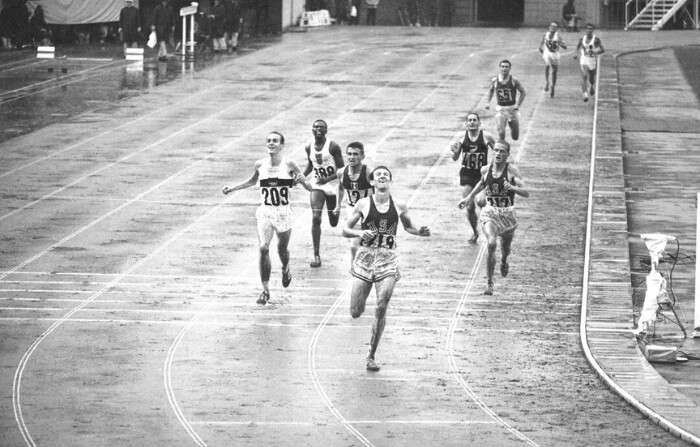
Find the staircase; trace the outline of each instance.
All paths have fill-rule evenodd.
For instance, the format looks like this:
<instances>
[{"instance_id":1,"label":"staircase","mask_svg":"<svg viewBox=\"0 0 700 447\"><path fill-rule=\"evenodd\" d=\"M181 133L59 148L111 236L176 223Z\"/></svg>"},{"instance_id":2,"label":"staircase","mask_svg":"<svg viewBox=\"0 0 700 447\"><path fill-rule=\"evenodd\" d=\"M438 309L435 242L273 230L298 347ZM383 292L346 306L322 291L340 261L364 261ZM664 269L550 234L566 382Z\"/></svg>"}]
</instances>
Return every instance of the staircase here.
<instances>
[{"instance_id":1,"label":"staircase","mask_svg":"<svg viewBox=\"0 0 700 447\"><path fill-rule=\"evenodd\" d=\"M626 20L627 24L624 30L637 29L643 29L656 31L662 29L665 23L672 19L674 15L684 7L688 0L649 0L645 1L635 0L628 0L626 7L626 16L631 9L633 16L632 20ZM637 9L644 5L641 11Z\"/></svg>"}]
</instances>

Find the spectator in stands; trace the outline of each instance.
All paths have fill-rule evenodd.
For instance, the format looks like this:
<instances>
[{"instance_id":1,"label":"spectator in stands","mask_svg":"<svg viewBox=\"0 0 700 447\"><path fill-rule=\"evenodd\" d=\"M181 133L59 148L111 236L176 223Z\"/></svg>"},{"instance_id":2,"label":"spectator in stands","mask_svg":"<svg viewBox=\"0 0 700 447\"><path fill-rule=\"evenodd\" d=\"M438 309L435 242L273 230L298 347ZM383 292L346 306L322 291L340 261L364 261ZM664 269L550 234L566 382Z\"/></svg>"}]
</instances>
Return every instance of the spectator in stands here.
<instances>
[{"instance_id":1,"label":"spectator in stands","mask_svg":"<svg viewBox=\"0 0 700 447\"><path fill-rule=\"evenodd\" d=\"M227 47L226 40L226 10L221 0L214 0L214 5L211 10L210 14L211 24L211 33L214 53L225 52Z\"/></svg>"},{"instance_id":2,"label":"spectator in stands","mask_svg":"<svg viewBox=\"0 0 700 447\"><path fill-rule=\"evenodd\" d=\"M226 12L225 24L226 26L226 40L228 52L230 53L237 50L238 46L238 35L240 30L241 20L240 8L236 0L226 0L225 4Z\"/></svg>"},{"instance_id":3,"label":"spectator in stands","mask_svg":"<svg viewBox=\"0 0 700 447\"><path fill-rule=\"evenodd\" d=\"M370 25L372 26L376 25L376 16L379 0L365 0L367 8L366 25Z\"/></svg>"},{"instance_id":4,"label":"spectator in stands","mask_svg":"<svg viewBox=\"0 0 700 447\"><path fill-rule=\"evenodd\" d=\"M349 4L348 6L349 12L349 25L359 25L359 5L360 0L348 0Z\"/></svg>"},{"instance_id":5,"label":"spectator in stands","mask_svg":"<svg viewBox=\"0 0 700 447\"><path fill-rule=\"evenodd\" d=\"M153 20L151 29L155 30L158 43L158 57L160 61L166 61L168 56L167 47L167 43L171 36L173 28L173 11L167 0L162 0L160 4L155 7L153 13Z\"/></svg>"},{"instance_id":6,"label":"spectator in stands","mask_svg":"<svg viewBox=\"0 0 700 447\"><path fill-rule=\"evenodd\" d=\"M574 4L574 0L567 0L563 8L562 15L566 28L571 31L577 32L578 30L577 25L579 18L576 14L576 12Z\"/></svg>"},{"instance_id":7,"label":"spectator in stands","mask_svg":"<svg viewBox=\"0 0 700 447\"><path fill-rule=\"evenodd\" d=\"M199 9L197 16L196 15L195 31L196 49L198 53L203 53L208 47L213 54L214 48L211 39L211 22L209 16Z\"/></svg>"},{"instance_id":8,"label":"spectator in stands","mask_svg":"<svg viewBox=\"0 0 700 447\"><path fill-rule=\"evenodd\" d=\"M124 57L126 57L126 52L128 47L136 48L138 46L139 34L141 30L140 24L139 13L138 9L134 5L132 0L126 0L126 6L120 11L119 28L119 33L123 43L124 53Z\"/></svg>"},{"instance_id":9,"label":"spectator in stands","mask_svg":"<svg viewBox=\"0 0 700 447\"><path fill-rule=\"evenodd\" d=\"M42 6L38 5L35 9L29 24L32 41L34 46L50 46L51 44L49 28L44 16L44 12Z\"/></svg>"}]
</instances>

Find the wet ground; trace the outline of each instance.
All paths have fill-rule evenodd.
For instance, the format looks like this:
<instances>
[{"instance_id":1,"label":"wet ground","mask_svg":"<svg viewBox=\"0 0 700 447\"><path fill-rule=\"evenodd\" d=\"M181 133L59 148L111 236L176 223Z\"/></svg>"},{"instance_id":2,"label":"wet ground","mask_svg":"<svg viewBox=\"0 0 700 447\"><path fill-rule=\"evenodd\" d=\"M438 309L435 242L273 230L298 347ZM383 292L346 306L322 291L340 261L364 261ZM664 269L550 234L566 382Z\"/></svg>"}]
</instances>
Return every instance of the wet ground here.
<instances>
[{"instance_id":1,"label":"wet ground","mask_svg":"<svg viewBox=\"0 0 700 447\"><path fill-rule=\"evenodd\" d=\"M124 59L121 44L93 44L56 46L55 59L38 59L34 49L0 51L0 142L28 133L38 128L64 121L78 114L89 111L109 110L117 106L119 101L146 93L158 86L179 78L190 76L223 61L236 58L279 41L279 37L262 37L242 39L238 50L234 53L215 54L207 50L194 59L182 57L181 53L173 53L167 62L159 62L154 50L146 48L144 61L128 61Z\"/></svg>"},{"instance_id":2,"label":"wet ground","mask_svg":"<svg viewBox=\"0 0 700 447\"><path fill-rule=\"evenodd\" d=\"M25 103L28 122L50 110L56 119L18 127L17 137L1 141L3 186L0 329L2 333L0 427L9 444L214 445L408 445L578 445L681 446L683 442L638 414L600 381L581 354L579 326L592 104L579 101L577 65L569 53L564 56L556 98L542 93L542 64L536 49L541 30L380 28L375 30L339 29L284 36L278 44L219 61L198 72L173 61L129 78L128 63L119 59L88 61L74 80L99 95L86 95L50 77L30 81L55 88L3 94ZM287 155L304 162L301 146L310 136L310 124L321 115L330 122L330 137L344 143L360 138L367 145L370 163L385 162L395 168L395 193L408 201L416 224L428 224L434 232L430 240L401 235L402 273L378 356L384 367L378 375L365 372L363 362L373 312L370 305L363 319L351 320L347 310L347 241L324 222L322 243L323 269L308 268L310 215L305 194L295 190L292 246L294 281L288 290L279 285L279 265L273 253L272 302L263 309L253 303L259 291L253 211L259 199L253 190L223 199L220 186L247 178L269 129L282 129L288 138ZM529 95L522 109L522 137L511 152L533 194L517 202L520 222L508 278L496 277L496 295L484 298L483 246L468 245L465 217L456 210L458 166L445 155L446 143L460 127L467 109L481 110L485 129L493 130L493 114L482 109L487 82L502 57L510 58ZM604 33L608 52L682 43L687 34ZM112 70L111 83L93 82L90 75Z\"/></svg>"}]
</instances>

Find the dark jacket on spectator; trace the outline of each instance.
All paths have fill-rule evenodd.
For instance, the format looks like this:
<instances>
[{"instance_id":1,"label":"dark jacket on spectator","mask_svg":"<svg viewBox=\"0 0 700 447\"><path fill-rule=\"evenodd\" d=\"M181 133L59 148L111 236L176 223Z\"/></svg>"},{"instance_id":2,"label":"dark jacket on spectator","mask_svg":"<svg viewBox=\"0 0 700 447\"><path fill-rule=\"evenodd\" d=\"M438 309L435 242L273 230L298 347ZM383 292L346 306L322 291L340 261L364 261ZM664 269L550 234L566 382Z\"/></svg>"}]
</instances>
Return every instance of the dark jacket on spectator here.
<instances>
[{"instance_id":1,"label":"dark jacket on spectator","mask_svg":"<svg viewBox=\"0 0 700 447\"><path fill-rule=\"evenodd\" d=\"M155 7L153 14L153 26L155 26L156 34L158 41L167 41L170 37L173 26L173 10L167 3L164 7L163 3L162 3Z\"/></svg>"},{"instance_id":2,"label":"dark jacket on spectator","mask_svg":"<svg viewBox=\"0 0 700 447\"><path fill-rule=\"evenodd\" d=\"M119 27L122 31L122 40L125 42L135 42L139 40L139 30L140 26L139 11L134 5L123 7L120 13Z\"/></svg>"}]
</instances>

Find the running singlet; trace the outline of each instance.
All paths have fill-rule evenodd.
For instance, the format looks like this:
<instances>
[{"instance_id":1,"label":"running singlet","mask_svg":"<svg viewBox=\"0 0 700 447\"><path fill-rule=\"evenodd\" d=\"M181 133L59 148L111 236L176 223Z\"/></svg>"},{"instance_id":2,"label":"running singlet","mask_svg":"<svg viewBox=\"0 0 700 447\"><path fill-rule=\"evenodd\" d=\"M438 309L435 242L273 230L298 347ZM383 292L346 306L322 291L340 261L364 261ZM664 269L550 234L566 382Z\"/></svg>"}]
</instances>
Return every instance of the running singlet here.
<instances>
[{"instance_id":1,"label":"running singlet","mask_svg":"<svg viewBox=\"0 0 700 447\"><path fill-rule=\"evenodd\" d=\"M314 143L311 143L310 154L315 178L325 178L333 175L336 171L335 161L329 150L331 140L326 139L326 142L320 151L316 150ZM336 184L337 179L325 184Z\"/></svg>"},{"instance_id":2,"label":"running singlet","mask_svg":"<svg viewBox=\"0 0 700 447\"><path fill-rule=\"evenodd\" d=\"M553 52L557 52L559 49L559 41L560 39L558 33L553 33L547 32L544 37L544 41L545 47L548 51Z\"/></svg>"},{"instance_id":3,"label":"running singlet","mask_svg":"<svg viewBox=\"0 0 700 447\"><path fill-rule=\"evenodd\" d=\"M347 193L347 197L348 205L353 206L358 202L360 198L368 197L374 193L374 188L367 179L367 165L362 165L358 179L355 181L351 180L349 175L348 168L345 169L342 178L342 183L343 187Z\"/></svg>"},{"instance_id":4,"label":"running singlet","mask_svg":"<svg viewBox=\"0 0 700 447\"><path fill-rule=\"evenodd\" d=\"M494 178L492 172L493 165L490 166L486 175L485 184L485 190L486 198L489 204L494 207L510 207L514 205L515 192L511 190L506 192L503 187L508 177L508 162L506 164L500 178Z\"/></svg>"},{"instance_id":5,"label":"running singlet","mask_svg":"<svg viewBox=\"0 0 700 447\"><path fill-rule=\"evenodd\" d=\"M600 40L594 35L592 35L590 40L587 41L585 34L581 41L581 49L580 47L581 56L591 58L595 58L597 54L593 51L599 49Z\"/></svg>"},{"instance_id":6,"label":"running singlet","mask_svg":"<svg viewBox=\"0 0 700 447\"><path fill-rule=\"evenodd\" d=\"M289 172L280 172L280 168L287 166L287 160L283 158L278 166L271 166L269 159L265 159L262 163L259 169L259 181L261 197L261 205L265 206L282 207L289 207L291 198L290 190L294 185L294 180Z\"/></svg>"},{"instance_id":7,"label":"running singlet","mask_svg":"<svg viewBox=\"0 0 700 447\"><path fill-rule=\"evenodd\" d=\"M463 154L462 167L465 175L469 178L481 178L481 173L480 172L481 168L487 164L488 148L483 136L483 132L481 129L475 142L469 138L469 131L467 131L460 147Z\"/></svg>"},{"instance_id":8,"label":"running singlet","mask_svg":"<svg viewBox=\"0 0 700 447\"><path fill-rule=\"evenodd\" d=\"M516 94L517 90L515 87L512 76L509 76L508 80L502 84L497 76L494 81L497 103L500 106L512 106L516 104Z\"/></svg>"},{"instance_id":9,"label":"running singlet","mask_svg":"<svg viewBox=\"0 0 700 447\"><path fill-rule=\"evenodd\" d=\"M374 237L367 241L360 239L360 246L370 247L396 249L396 236L399 219L399 215L396 209L392 198L390 197L389 209L385 213L380 213L377 209L374 201L374 197L370 195L370 208L368 214L361 223L361 230L369 230L374 233Z\"/></svg>"}]
</instances>

